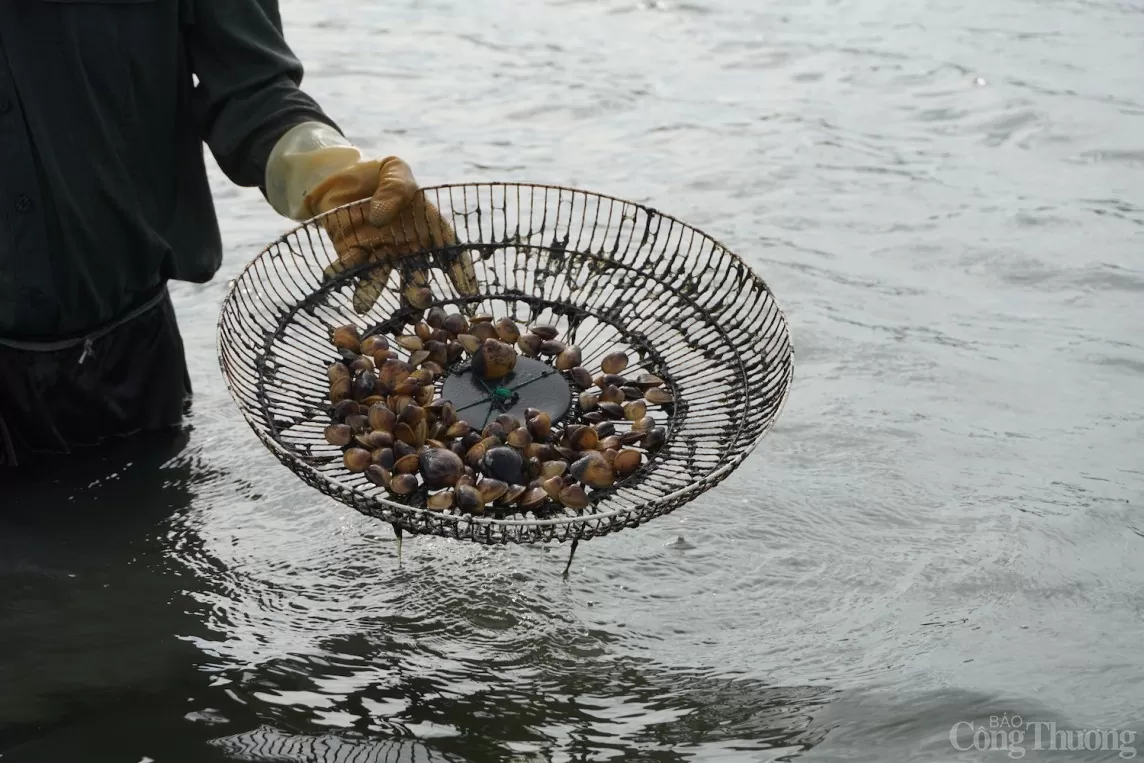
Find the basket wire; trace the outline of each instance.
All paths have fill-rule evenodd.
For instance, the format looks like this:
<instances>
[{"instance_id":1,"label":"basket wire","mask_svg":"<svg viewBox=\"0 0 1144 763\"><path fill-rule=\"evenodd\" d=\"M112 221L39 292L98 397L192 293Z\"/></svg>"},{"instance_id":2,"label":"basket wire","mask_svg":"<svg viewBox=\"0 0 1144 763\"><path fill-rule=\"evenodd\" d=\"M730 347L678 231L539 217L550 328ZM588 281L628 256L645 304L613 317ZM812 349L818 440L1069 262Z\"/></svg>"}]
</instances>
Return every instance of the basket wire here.
<instances>
[{"instance_id":1,"label":"basket wire","mask_svg":"<svg viewBox=\"0 0 1144 763\"><path fill-rule=\"evenodd\" d=\"M284 234L253 259L231 285L218 322L218 358L229 390L254 433L283 464L316 490L402 530L491 544L589 539L640 525L682 506L728 477L771 429L785 404L793 374L793 353L786 321L767 284L736 255L706 234L652 208L613 197L565 187L508 183L435 185L421 190L456 231L456 242L401 258L387 274L389 286L365 315L354 311L353 294L360 277L377 271L378 263L363 263L330 280L322 271L338 259L324 227L335 214L365 222L365 201L331 211ZM504 516L454 514L429 511L417 496L396 497L344 468L340 449L326 443L322 432L330 420L326 366L338 357L328 339L331 327L352 323L364 334L417 320L418 314L402 299L400 284L411 280L426 283L442 306L512 318L522 324L548 323L559 327L562 339L582 347L582 365L597 374L603 355L620 349L636 360L624 373L647 372L662 377L676 404L654 413L667 431L666 443L633 475L609 490L596 492L589 507L546 514L520 511ZM464 251L471 256L482 292L474 297L460 294L448 276L448 266ZM575 402L568 416L574 420L580 413Z\"/></svg>"}]
</instances>

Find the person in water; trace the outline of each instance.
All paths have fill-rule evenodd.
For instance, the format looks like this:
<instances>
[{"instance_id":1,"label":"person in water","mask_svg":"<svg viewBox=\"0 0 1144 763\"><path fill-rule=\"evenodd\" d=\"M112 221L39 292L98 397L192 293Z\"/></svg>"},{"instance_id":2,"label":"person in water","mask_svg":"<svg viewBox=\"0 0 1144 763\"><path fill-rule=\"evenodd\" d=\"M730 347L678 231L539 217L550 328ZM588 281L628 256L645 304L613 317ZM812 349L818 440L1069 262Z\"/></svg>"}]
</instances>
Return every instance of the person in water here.
<instances>
[{"instance_id":1,"label":"person in water","mask_svg":"<svg viewBox=\"0 0 1144 763\"><path fill-rule=\"evenodd\" d=\"M11 466L138 432L179 426L192 395L184 348L167 288L168 281L209 282L221 266L222 244L204 162L204 143L227 178L238 186L259 188L273 211L296 222L372 196L368 214L333 213L323 221L338 258L331 267L355 265L455 241L451 227L419 192L409 166L398 157L367 159L301 86L303 67L285 41L277 0L0 0L0 465ZM368 274L357 285L353 304L360 313L369 309L385 284ZM471 264L453 279L464 292L473 289Z\"/></svg>"}]
</instances>

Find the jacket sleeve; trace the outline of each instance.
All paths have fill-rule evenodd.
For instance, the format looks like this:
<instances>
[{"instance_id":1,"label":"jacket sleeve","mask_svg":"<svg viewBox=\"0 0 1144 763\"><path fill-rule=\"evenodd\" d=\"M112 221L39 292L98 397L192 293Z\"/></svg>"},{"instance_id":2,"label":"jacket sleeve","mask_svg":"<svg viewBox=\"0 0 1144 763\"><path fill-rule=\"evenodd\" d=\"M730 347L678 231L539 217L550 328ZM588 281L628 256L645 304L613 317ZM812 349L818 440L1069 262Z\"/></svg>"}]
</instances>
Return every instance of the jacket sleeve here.
<instances>
[{"instance_id":1,"label":"jacket sleeve","mask_svg":"<svg viewBox=\"0 0 1144 763\"><path fill-rule=\"evenodd\" d=\"M185 38L192 71L198 81L193 91L192 107L202 137L225 175L237 185L260 188L265 195L265 170L268 157L278 139L296 124L318 121L339 128L300 87L304 68L286 43L277 0L187 0L184 19Z\"/></svg>"}]
</instances>

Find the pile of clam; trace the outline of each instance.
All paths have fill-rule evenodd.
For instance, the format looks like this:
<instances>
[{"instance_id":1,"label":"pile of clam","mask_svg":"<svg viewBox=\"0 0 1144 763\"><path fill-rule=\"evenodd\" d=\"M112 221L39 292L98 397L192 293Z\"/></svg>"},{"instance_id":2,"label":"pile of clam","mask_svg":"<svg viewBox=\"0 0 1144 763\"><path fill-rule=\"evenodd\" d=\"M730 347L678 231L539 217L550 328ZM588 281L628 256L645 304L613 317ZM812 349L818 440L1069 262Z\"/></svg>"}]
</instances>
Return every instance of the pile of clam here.
<instances>
[{"instance_id":1,"label":"pile of clam","mask_svg":"<svg viewBox=\"0 0 1144 763\"><path fill-rule=\"evenodd\" d=\"M672 405L661 378L647 373L625 378L630 359L622 351L605 355L595 376L581 365L581 349L558 340L555 326L535 325L523 330L511 319L450 314L437 305L400 335L373 334L363 337L352 324L333 329L330 338L341 358L328 366L332 422L325 429L326 441L343 449L344 467L397 496L407 496L423 491L426 508L436 511L478 514L497 511L540 511L561 506L573 511L587 507L592 491L605 489L638 471L647 456L665 444L666 432L649 413L649 407ZM467 361L472 372L483 379L498 380L514 369L519 355L543 360L559 371L580 392L564 426L554 426L548 413L528 408L522 419L503 413L478 431L459 418L452 402L437 397L437 383L454 365Z\"/></svg>"}]
</instances>

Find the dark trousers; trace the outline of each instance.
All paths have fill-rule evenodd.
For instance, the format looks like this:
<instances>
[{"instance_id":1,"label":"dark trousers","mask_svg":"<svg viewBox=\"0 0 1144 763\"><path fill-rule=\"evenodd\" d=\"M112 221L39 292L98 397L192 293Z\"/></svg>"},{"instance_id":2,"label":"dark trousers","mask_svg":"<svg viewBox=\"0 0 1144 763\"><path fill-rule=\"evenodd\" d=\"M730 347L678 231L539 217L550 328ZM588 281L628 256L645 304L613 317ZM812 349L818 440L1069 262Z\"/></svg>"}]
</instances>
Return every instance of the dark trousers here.
<instances>
[{"instance_id":1,"label":"dark trousers","mask_svg":"<svg viewBox=\"0 0 1144 763\"><path fill-rule=\"evenodd\" d=\"M190 403L192 391L181 337L169 295L165 287L137 307L89 336L39 344L0 340L0 467L41 461L97 445L109 439L178 426Z\"/></svg>"}]
</instances>

